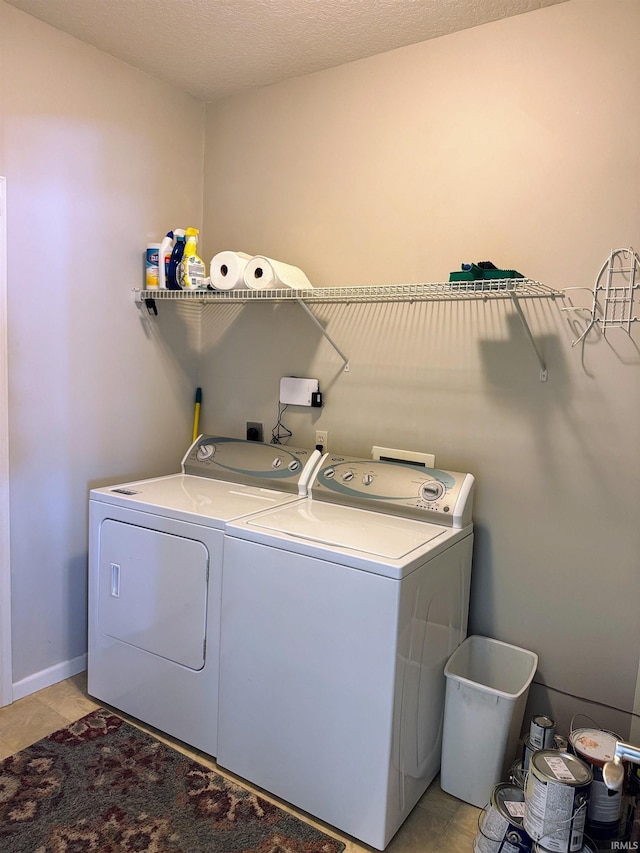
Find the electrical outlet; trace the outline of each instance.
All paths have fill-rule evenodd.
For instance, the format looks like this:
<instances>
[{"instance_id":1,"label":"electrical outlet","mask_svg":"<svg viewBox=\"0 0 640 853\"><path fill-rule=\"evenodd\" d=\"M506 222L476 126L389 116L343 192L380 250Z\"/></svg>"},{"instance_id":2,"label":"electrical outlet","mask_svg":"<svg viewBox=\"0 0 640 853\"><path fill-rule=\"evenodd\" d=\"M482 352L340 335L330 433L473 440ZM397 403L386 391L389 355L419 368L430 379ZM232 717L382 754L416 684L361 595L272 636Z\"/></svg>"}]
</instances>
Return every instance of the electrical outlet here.
<instances>
[{"instance_id":1,"label":"electrical outlet","mask_svg":"<svg viewBox=\"0 0 640 853\"><path fill-rule=\"evenodd\" d=\"M263 424L260 422L246 422L246 436L247 440L263 442Z\"/></svg>"},{"instance_id":2,"label":"electrical outlet","mask_svg":"<svg viewBox=\"0 0 640 853\"><path fill-rule=\"evenodd\" d=\"M315 445L322 445L324 451L326 452L328 449L328 431L324 430L316 430L315 435Z\"/></svg>"}]
</instances>

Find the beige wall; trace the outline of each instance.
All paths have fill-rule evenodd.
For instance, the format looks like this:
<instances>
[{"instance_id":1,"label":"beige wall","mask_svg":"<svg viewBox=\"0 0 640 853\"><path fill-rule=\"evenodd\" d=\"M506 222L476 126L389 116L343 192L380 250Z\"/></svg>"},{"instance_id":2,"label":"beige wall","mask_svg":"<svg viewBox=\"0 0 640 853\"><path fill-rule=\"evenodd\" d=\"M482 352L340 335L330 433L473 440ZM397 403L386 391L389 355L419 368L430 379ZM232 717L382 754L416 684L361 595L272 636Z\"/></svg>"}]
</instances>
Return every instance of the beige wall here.
<instances>
[{"instance_id":1,"label":"beige wall","mask_svg":"<svg viewBox=\"0 0 640 853\"><path fill-rule=\"evenodd\" d=\"M203 252L207 260L222 248L261 253L302 266L316 286L440 281L463 261L490 259L559 289L580 285L588 290L571 294L575 304L589 305L594 276L611 248L638 244L640 155L640 5L634 0L570 2L224 100L207 108ZM434 451L441 467L474 472L477 478L476 531L470 629L535 650L541 658L532 708L554 713L563 724L580 709L627 735L635 695L640 647L640 608L638 579L640 472L637 432L640 410L640 359L637 345L621 332L590 336L584 348L570 346L583 317L560 312L560 304L545 300L522 305L549 368L549 381L538 382L538 362L509 304L323 306L315 312L350 360L349 373L296 305L205 308L202 318L203 427L224 434L243 435L246 420L262 420L267 431L275 424L279 377L290 374L318 377L326 399L324 410L286 412L293 444L310 445L317 427L327 429L332 450L365 455L373 443Z\"/></svg>"},{"instance_id":2,"label":"beige wall","mask_svg":"<svg viewBox=\"0 0 640 853\"><path fill-rule=\"evenodd\" d=\"M328 430L331 448L365 455L373 442L433 450L440 465L477 475L476 531L471 629L536 650L541 662L534 708L567 720L579 706L626 735L630 717L595 705L630 710L636 694L640 644L637 505L640 496L638 348L623 333L590 337L584 349L570 347L576 332L554 302L528 303L523 308L549 367L549 382L539 383L537 359L508 304L338 306L318 308L318 316L350 358L350 373L296 305L205 308L201 318L189 307L163 305L152 323L132 304L130 290L141 283L141 248L171 226L205 223L203 255L230 248L263 253L301 265L317 285L441 280L462 261L491 259L556 287L590 286L610 248L638 243L640 7L634 0L578 0L225 100L207 109L180 93L18 12L0 0L0 172L9 178L9 350L14 679L22 693L63 676L85 654L86 492L94 484L173 471L190 436L193 386L204 387L203 429L242 436L246 419L275 425L279 377L288 374L318 376L327 399L324 410L286 413L295 444L311 444L317 426ZM572 297L589 305L588 290ZM592 700L582 706L565 693Z\"/></svg>"},{"instance_id":3,"label":"beige wall","mask_svg":"<svg viewBox=\"0 0 640 853\"><path fill-rule=\"evenodd\" d=\"M202 216L204 109L203 104L0 2L0 173L8 178L8 299L11 538L13 634L13 678L17 696L65 676L74 667L82 669L86 645L87 495L91 485L176 470L190 436L198 341L181 316L165 314L151 324L133 304L131 289L142 285L144 247L172 226L187 222L200 227Z\"/></svg>"}]
</instances>

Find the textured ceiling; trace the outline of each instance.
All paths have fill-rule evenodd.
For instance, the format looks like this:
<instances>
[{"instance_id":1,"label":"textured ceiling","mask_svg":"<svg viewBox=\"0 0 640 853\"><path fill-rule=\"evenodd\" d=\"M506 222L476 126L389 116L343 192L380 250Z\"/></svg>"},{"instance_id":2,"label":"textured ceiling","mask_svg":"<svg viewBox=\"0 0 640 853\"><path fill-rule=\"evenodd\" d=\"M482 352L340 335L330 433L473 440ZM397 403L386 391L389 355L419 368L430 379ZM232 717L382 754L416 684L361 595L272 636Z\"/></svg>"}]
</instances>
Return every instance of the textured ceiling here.
<instances>
[{"instance_id":1,"label":"textured ceiling","mask_svg":"<svg viewBox=\"0 0 640 853\"><path fill-rule=\"evenodd\" d=\"M9 4L153 76L173 84L200 99L210 101L248 88L263 86L486 23L559 3L566 0L6 0Z\"/></svg>"}]
</instances>

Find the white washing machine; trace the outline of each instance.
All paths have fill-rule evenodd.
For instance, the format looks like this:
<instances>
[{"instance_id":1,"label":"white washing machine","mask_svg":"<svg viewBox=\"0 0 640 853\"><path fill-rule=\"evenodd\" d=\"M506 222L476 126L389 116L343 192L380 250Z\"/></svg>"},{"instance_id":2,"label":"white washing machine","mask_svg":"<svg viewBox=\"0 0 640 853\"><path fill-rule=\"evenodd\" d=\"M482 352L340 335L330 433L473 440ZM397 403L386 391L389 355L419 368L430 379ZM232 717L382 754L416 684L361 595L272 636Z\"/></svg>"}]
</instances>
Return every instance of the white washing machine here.
<instances>
[{"instance_id":1,"label":"white washing machine","mask_svg":"<svg viewBox=\"0 0 640 853\"><path fill-rule=\"evenodd\" d=\"M375 848L383 850L439 770L447 659L466 636L473 538L471 515L474 478L470 475L392 463L333 456L323 459L311 490L312 498L227 524L223 583L218 744L218 764Z\"/></svg>"},{"instance_id":2,"label":"white washing machine","mask_svg":"<svg viewBox=\"0 0 640 853\"><path fill-rule=\"evenodd\" d=\"M90 497L88 689L90 695L212 755L217 755L217 726L220 614L224 526L230 519L303 500L311 472L321 457L318 452L220 437L201 436L184 455L182 473L91 490Z\"/></svg>"}]
</instances>

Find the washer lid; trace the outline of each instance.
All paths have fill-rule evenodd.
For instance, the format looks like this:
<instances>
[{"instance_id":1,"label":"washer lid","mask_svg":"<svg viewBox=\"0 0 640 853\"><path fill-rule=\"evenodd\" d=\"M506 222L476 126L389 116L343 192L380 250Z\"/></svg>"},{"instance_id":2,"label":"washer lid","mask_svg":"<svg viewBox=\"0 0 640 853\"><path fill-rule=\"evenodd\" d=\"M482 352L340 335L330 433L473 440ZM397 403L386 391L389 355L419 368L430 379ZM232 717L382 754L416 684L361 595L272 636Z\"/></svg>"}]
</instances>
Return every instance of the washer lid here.
<instances>
[{"instance_id":1,"label":"washer lid","mask_svg":"<svg viewBox=\"0 0 640 853\"><path fill-rule=\"evenodd\" d=\"M376 558L392 560L400 560L449 532L447 528L415 520L317 501L307 500L302 502L264 513L247 520L243 526L256 532L273 533L337 549L360 553Z\"/></svg>"}]
</instances>

